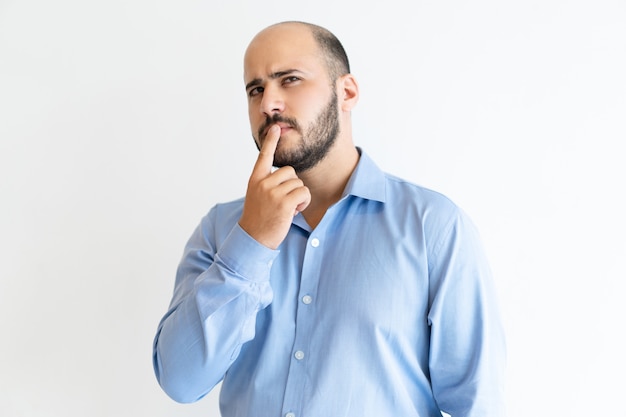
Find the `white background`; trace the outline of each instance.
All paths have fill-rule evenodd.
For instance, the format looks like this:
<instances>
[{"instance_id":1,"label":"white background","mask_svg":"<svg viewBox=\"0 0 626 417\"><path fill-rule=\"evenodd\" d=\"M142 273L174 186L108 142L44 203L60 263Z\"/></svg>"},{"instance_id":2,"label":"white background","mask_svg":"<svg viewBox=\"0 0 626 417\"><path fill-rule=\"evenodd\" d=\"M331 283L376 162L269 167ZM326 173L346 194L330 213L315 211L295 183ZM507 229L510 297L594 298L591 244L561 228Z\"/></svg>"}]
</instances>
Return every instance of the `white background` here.
<instances>
[{"instance_id":1,"label":"white background","mask_svg":"<svg viewBox=\"0 0 626 417\"><path fill-rule=\"evenodd\" d=\"M267 24L293 19L315 22L333 30L344 43L361 88L361 101L353 113L356 141L387 171L447 194L468 212L480 228L495 273L508 337L508 405L511 417L623 415L624 335L625 222L626 58L626 4L623 0L439 1L310 1L295 3L278 1L112 0L0 0L0 416L118 417L127 416L217 416L217 391L192 406L174 403L158 388L151 366L152 338L172 292L175 269L186 239L211 205L241 196L256 153L249 130L242 76L242 56L250 38Z\"/></svg>"}]
</instances>

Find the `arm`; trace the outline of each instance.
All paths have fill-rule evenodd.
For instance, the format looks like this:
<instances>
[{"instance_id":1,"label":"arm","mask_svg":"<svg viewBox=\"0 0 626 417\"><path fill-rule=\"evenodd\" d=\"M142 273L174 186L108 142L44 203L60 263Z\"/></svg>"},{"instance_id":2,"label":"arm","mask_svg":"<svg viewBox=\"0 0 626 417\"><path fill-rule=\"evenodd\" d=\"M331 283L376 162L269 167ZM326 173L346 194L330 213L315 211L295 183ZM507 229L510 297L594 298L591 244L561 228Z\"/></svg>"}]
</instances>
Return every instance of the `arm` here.
<instances>
[{"instance_id":1,"label":"arm","mask_svg":"<svg viewBox=\"0 0 626 417\"><path fill-rule=\"evenodd\" d=\"M460 211L449 225L441 240L435 248L430 266L431 294L431 306L428 317L431 328L431 346L430 361L431 381L435 397L441 409L453 417L501 417L505 415L504 394L505 341L499 314L492 277L477 231L465 215Z\"/></svg>"},{"instance_id":2,"label":"arm","mask_svg":"<svg viewBox=\"0 0 626 417\"><path fill-rule=\"evenodd\" d=\"M215 230L225 222L214 208L195 231L188 243L177 273L174 295L169 310L159 325L153 348L153 360L156 377L166 393L179 402L193 402L206 395L222 378L239 353L242 345L254 337L257 313L271 303L272 295L269 280L271 264L277 253L276 249L288 233L294 214L306 208L310 200L310 193L291 167L283 167L273 172L272 165L281 130L276 124L267 134L250 178L241 216L226 238Z\"/></svg>"},{"instance_id":3,"label":"arm","mask_svg":"<svg viewBox=\"0 0 626 417\"><path fill-rule=\"evenodd\" d=\"M173 399L180 402L193 402L203 397L221 380L229 367L236 358L243 344L254 337L256 314L271 302L272 294L269 282L270 263L278 253L259 244L236 225L221 245L217 254L213 240L217 210L213 209L196 230L185 247L184 255L178 268L174 293L169 309L159 325L154 343L153 360L156 377L165 392ZM244 260L241 253L247 254Z\"/></svg>"}]
</instances>

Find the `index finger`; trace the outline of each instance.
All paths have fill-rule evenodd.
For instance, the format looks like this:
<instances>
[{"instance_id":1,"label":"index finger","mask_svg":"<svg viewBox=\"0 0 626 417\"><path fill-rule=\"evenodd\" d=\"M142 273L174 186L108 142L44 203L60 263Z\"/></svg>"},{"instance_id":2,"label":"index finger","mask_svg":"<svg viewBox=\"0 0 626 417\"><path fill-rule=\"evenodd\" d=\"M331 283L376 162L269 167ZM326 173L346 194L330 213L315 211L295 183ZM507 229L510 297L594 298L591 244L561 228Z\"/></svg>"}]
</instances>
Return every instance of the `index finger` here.
<instances>
[{"instance_id":1,"label":"index finger","mask_svg":"<svg viewBox=\"0 0 626 417\"><path fill-rule=\"evenodd\" d=\"M265 176L271 172L273 166L274 156L280 136L281 128L277 125L272 125L268 131L259 152L257 160L254 167L253 174L257 174Z\"/></svg>"}]
</instances>

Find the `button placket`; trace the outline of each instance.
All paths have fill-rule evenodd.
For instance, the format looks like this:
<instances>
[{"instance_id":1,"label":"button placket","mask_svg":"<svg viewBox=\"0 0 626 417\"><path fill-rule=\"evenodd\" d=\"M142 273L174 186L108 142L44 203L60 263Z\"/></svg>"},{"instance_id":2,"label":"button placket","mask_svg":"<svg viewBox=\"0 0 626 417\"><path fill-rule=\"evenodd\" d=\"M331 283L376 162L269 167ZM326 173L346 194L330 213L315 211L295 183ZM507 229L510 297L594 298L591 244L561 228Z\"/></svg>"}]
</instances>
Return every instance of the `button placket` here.
<instances>
[{"instance_id":1,"label":"button placket","mask_svg":"<svg viewBox=\"0 0 626 417\"><path fill-rule=\"evenodd\" d=\"M303 376L306 372L308 354L307 349L310 344L310 334L313 327L315 310L313 297L316 293L321 270L324 249L321 245L326 230L318 226L317 231L309 236L305 244L300 279L300 284L296 315L296 335L292 345L291 358L293 362L290 367L283 405L283 417L295 417L300 410L299 406L306 392L302 384L304 380Z\"/></svg>"}]
</instances>

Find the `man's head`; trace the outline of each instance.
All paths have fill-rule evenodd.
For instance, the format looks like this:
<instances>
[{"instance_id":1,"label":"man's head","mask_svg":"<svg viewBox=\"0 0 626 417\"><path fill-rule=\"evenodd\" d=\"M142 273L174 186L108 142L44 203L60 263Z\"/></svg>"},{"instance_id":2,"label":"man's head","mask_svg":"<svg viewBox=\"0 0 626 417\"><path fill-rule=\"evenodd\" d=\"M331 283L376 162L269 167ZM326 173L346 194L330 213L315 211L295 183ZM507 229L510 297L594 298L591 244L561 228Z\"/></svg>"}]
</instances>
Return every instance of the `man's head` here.
<instances>
[{"instance_id":1,"label":"man's head","mask_svg":"<svg viewBox=\"0 0 626 417\"><path fill-rule=\"evenodd\" d=\"M301 22L283 22L264 29L252 40L246 52L244 62L244 80L248 97L249 116L252 132L256 144L259 148L270 126L278 123L281 128L281 138L275 156L275 166L291 165L300 173L309 169L325 158L341 134L350 134L349 112L356 102L358 95L356 83L350 74L349 62L342 45L332 33L318 26Z\"/></svg>"},{"instance_id":2,"label":"man's head","mask_svg":"<svg viewBox=\"0 0 626 417\"><path fill-rule=\"evenodd\" d=\"M319 48L325 60L330 78L333 83L340 77L350 73L350 65L347 55L343 46L337 37L325 28L313 24L301 22L291 22L298 23L309 29Z\"/></svg>"}]
</instances>

